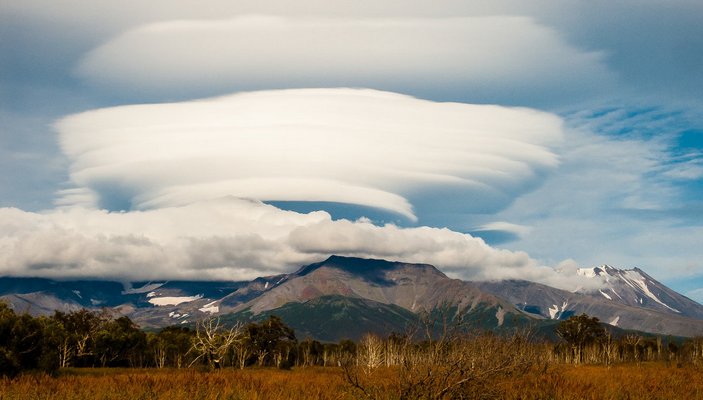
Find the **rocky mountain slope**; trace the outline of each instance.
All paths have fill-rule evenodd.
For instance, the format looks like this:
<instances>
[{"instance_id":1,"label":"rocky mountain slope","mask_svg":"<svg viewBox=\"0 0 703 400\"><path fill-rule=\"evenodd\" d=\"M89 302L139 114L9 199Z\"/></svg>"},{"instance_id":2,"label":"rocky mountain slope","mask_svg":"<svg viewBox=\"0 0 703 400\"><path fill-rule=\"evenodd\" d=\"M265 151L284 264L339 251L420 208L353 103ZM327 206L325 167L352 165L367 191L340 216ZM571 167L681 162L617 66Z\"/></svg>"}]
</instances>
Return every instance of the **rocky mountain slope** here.
<instances>
[{"instance_id":1,"label":"rocky mountain slope","mask_svg":"<svg viewBox=\"0 0 703 400\"><path fill-rule=\"evenodd\" d=\"M536 316L547 319L565 319L572 315L584 313L597 317L602 321L617 327L655 333L685 336L694 336L703 334L703 306L692 300L668 288L639 269L623 270L604 265L600 267L578 269L577 273L591 279L598 280L600 284L599 288L589 290L583 289L571 292L528 281L512 280L493 282L478 282L477 286L483 290L509 301L518 308Z\"/></svg>"},{"instance_id":2,"label":"rocky mountain slope","mask_svg":"<svg viewBox=\"0 0 703 400\"><path fill-rule=\"evenodd\" d=\"M379 333L400 332L417 321L420 315L444 309L460 315L481 329L497 329L542 321L564 319L574 314L586 313L620 328L684 336L703 335L703 306L669 289L640 270L621 270L606 266L579 270L578 273L600 282L599 289L570 292L528 281L468 282L449 278L431 265L332 256L325 261L305 266L293 273L258 278L248 282L193 282L187 281L122 283L101 281L60 281L32 278L0 278L0 300L7 302L17 311L48 315L55 310L71 311L83 308L106 308L117 314L127 315L144 328L156 328L178 324L191 324L199 319L214 316L230 319L257 319L273 313L281 316L302 335L324 340L335 340L345 337L356 339L365 332L371 331Z\"/></svg>"},{"instance_id":3,"label":"rocky mountain slope","mask_svg":"<svg viewBox=\"0 0 703 400\"><path fill-rule=\"evenodd\" d=\"M619 269L606 265L593 268L582 268L577 270L577 274L602 282L602 288L590 291L580 290L579 292L600 296L608 300L622 304L640 308L644 308L665 313L699 319L703 319L703 306L692 300L672 290L654 279L639 268L629 269Z\"/></svg>"}]
</instances>

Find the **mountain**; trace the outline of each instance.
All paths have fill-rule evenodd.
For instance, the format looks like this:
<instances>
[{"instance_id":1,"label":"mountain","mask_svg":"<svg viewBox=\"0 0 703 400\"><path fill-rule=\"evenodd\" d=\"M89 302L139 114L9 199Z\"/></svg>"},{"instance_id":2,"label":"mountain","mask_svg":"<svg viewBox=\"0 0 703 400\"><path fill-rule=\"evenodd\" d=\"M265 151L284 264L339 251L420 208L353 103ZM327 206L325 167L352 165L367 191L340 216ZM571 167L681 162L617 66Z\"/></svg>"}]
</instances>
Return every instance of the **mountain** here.
<instances>
[{"instance_id":1,"label":"mountain","mask_svg":"<svg viewBox=\"0 0 703 400\"><path fill-rule=\"evenodd\" d=\"M229 321L243 321L263 319L272 314L280 315L302 337L333 341L343 338L357 339L367 332L383 334L406 331L409 326L417 326L421 315L445 313L451 318L459 316L480 329L498 330L529 324L544 324L576 314L585 313L621 328L682 336L703 335L703 306L671 290L638 269L622 270L607 266L579 270L578 273L598 281L600 289L570 292L528 281L469 282L450 278L431 265L333 256L324 261L304 266L296 272L258 278L248 282L226 281L211 282L173 281L123 283L103 281L59 281L36 278L0 278L0 298L17 311L48 315L55 310L72 311L82 308L99 309L104 307L117 314L126 315L144 328L157 328L178 324L192 325L196 320L215 315Z\"/></svg>"},{"instance_id":2,"label":"mountain","mask_svg":"<svg viewBox=\"0 0 703 400\"><path fill-rule=\"evenodd\" d=\"M418 315L404 308L391 304L386 304L367 299L334 295L326 295L303 302L290 302L277 309L266 311L254 316L248 311L230 314L227 318L234 321L262 320L273 314L278 316L294 329L298 338L312 338L322 341L336 342L342 339L351 339L357 341L369 332L384 336L391 332L404 333L411 327L419 325Z\"/></svg>"},{"instance_id":3,"label":"mountain","mask_svg":"<svg viewBox=\"0 0 703 400\"><path fill-rule=\"evenodd\" d=\"M703 306L692 300L670 289L654 279L639 268L629 269L617 269L605 264L599 267L578 269L577 274L593 279L597 279L603 282L603 287L595 290L582 292L592 294L622 304L698 319L703 319Z\"/></svg>"},{"instance_id":4,"label":"mountain","mask_svg":"<svg viewBox=\"0 0 703 400\"><path fill-rule=\"evenodd\" d=\"M548 319L565 319L572 315L585 313L611 325L626 329L682 336L694 336L703 334L703 306L658 282L638 268L626 270L605 266L577 269L578 274L598 281L597 289L581 289L571 292L533 282L517 280L509 280L493 282L478 282L477 286L487 292L507 300L518 308L535 316Z\"/></svg>"},{"instance_id":5,"label":"mountain","mask_svg":"<svg viewBox=\"0 0 703 400\"><path fill-rule=\"evenodd\" d=\"M340 338L358 339L363 332L405 332L410 326L417 325L419 316L445 309L451 318L461 315L483 329L501 329L507 321L512 325L525 322L530 318L504 300L482 291L473 283L449 278L431 265L394 262L333 256L322 262L306 266L294 273L259 279L212 304L221 313L229 313L241 316L260 316L274 313L282 317L295 329L316 338L328 339L329 329L339 330Z\"/></svg>"},{"instance_id":6,"label":"mountain","mask_svg":"<svg viewBox=\"0 0 703 400\"><path fill-rule=\"evenodd\" d=\"M189 281L151 282L138 282L128 283L92 280L61 281L39 278L0 277L0 300L8 303L16 312L24 312L34 315L50 315L57 311L67 312L79 310L83 308L96 310L107 309L128 316L145 327L161 327L186 321L183 313L169 311L164 313L165 309L171 305L188 304L200 299L219 298L223 297L247 283L221 281L211 282Z\"/></svg>"},{"instance_id":7,"label":"mountain","mask_svg":"<svg viewBox=\"0 0 703 400\"><path fill-rule=\"evenodd\" d=\"M449 278L431 265L394 262L333 256L323 262L309 265L289 275L275 277L269 281L265 281L264 288L258 283L242 288L216 304L222 304L222 311L234 312L249 309L255 314L277 308L291 302L303 302L323 296L332 295L373 300L380 303L397 305L412 312L430 311L444 304L456 305L461 309L472 309L481 304L487 304L497 308L513 310L513 306L503 300L482 291L473 283ZM262 290L250 300L244 295L256 291Z\"/></svg>"}]
</instances>

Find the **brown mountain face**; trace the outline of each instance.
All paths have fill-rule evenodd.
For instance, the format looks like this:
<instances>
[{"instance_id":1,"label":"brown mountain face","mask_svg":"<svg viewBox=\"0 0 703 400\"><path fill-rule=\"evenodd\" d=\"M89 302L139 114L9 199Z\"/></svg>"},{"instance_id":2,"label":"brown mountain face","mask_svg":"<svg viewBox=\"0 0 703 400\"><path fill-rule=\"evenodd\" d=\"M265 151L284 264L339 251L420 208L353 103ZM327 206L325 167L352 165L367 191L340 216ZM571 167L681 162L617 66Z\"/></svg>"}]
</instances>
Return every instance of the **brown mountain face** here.
<instances>
[{"instance_id":1,"label":"brown mountain face","mask_svg":"<svg viewBox=\"0 0 703 400\"><path fill-rule=\"evenodd\" d=\"M222 300L221 311L235 312L249 310L255 314L275 309L289 303L301 303L324 296L334 295L372 300L379 303L397 305L412 312L431 311L443 305L455 305L461 310L471 310L479 305L500 308L505 312L523 314L510 304L481 290L472 283L449 278L433 266L422 264L413 264L333 256L323 262L309 265L292 274L265 281L262 287L260 281L243 288ZM247 301L236 303L231 300L260 289L259 296Z\"/></svg>"}]
</instances>

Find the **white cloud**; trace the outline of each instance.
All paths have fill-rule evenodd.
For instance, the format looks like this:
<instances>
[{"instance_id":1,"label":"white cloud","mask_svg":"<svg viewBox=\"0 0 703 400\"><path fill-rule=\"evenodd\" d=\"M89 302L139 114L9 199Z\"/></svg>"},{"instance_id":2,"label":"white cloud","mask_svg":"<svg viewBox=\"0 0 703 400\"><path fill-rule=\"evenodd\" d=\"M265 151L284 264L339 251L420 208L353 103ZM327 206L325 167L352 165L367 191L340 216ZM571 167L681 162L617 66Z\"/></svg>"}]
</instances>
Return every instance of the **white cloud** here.
<instances>
[{"instance_id":1,"label":"white cloud","mask_svg":"<svg viewBox=\"0 0 703 400\"><path fill-rule=\"evenodd\" d=\"M703 178L703 160L702 162L703 156L697 155L698 158L691 161L687 161L673 166L663 173L665 176L676 180L697 180Z\"/></svg>"},{"instance_id":2,"label":"white cloud","mask_svg":"<svg viewBox=\"0 0 703 400\"><path fill-rule=\"evenodd\" d=\"M634 0L594 4L572 0L523 1L517 0L498 0L487 2L452 0L423 1L405 0L334 2L319 0L301 0L293 8L286 0L263 0L254 2L208 1L207 7L193 2L173 0L133 1L96 1L88 8L81 0L67 0L59 3L49 0L5 0L0 18L13 34L13 23L26 29L7 43L31 39L40 41L28 43L42 50L25 59L29 63L40 62L47 70L65 72L57 67L56 59L69 54L76 55L100 45L153 25L165 24L192 19L211 22L214 30L225 19L235 19L250 15L273 15L301 24L306 21L435 20L458 18L481 19L521 17L532 22L533 27L516 29L508 23L486 31L498 38L513 35L517 50L508 65L534 65L528 61L543 59L540 68L544 74L535 79L525 74L522 81L508 79L485 86L461 87L463 97L447 97L445 93L433 89L421 94L411 86L375 87L428 97L537 106L557 106L585 98L595 99L628 92L631 98L657 97L666 104L683 99L698 101L703 81L700 54L702 26L697 19L703 9L702 2L693 0L673 0L666 3ZM209 88L197 92L198 97L232 91L238 88L192 82L197 79L211 80L203 75L188 78L190 84ZM152 101L167 98L173 94L156 93L153 82L141 82L149 85L138 94ZM111 97L119 89L124 96L134 96L139 88L132 85L109 86ZM118 77L98 76L100 71L92 71L95 79L103 84L117 81ZM161 61L146 53L148 65L142 65L146 71ZM205 54L216 41L194 49L193 55ZM192 98L194 92L173 86L167 89ZM531 40L541 28L547 39L537 43ZM489 59L511 48L498 46L489 54ZM143 43L135 42L135 50L154 45L149 39ZM164 46L178 47L185 44L165 39ZM563 64L573 56L587 63ZM186 54L185 65L192 65L190 54ZM350 85L354 83L329 83L325 86ZM114 61L119 64L130 63L117 57ZM122 82L137 82L132 78L124 77ZM536 56L524 58L524 50ZM157 83L160 75L152 74ZM597 61L589 57L597 54Z\"/></svg>"},{"instance_id":3,"label":"white cloud","mask_svg":"<svg viewBox=\"0 0 703 400\"><path fill-rule=\"evenodd\" d=\"M478 238L446 229L425 227L401 228L393 225L377 226L367 221L332 220L326 212L303 214L283 210L255 201L237 199L231 197L177 207L121 213L81 208L64 209L41 213L32 213L10 208L0 208L0 275L66 277L96 277L138 280L163 279L222 279L235 280L252 279L262 275L289 272L304 264L320 261L331 254L378 258L433 264L455 277L478 279L518 278L536 280L573 288L576 277L556 273L553 269L541 266L525 253L494 249Z\"/></svg>"},{"instance_id":4,"label":"white cloud","mask_svg":"<svg viewBox=\"0 0 703 400\"><path fill-rule=\"evenodd\" d=\"M504 221L497 221L484 224L473 230L477 232L488 231L499 231L511 233L520 237L527 235L531 232L532 228L528 226L516 224Z\"/></svg>"},{"instance_id":5,"label":"white cloud","mask_svg":"<svg viewBox=\"0 0 703 400\"><path fill-rule=\"evenodd\" d=\"M403 0L339 2L301 0L293 8L288 1L264 0L253 2L212 1L207 4L169 0L94 2L87 6L83 0L6 0L0 18L3 28L3 67L5 103L34 116L28 119L5 110L0 115L6 129L0 135L0 164L7 173L0 180L1 203L39 210L47 206L46 196L64 179L64 159L55 156L54 140L45 127L53 115L117 101L163 101L179 90L180 98L269 85L374 85L424 97L572 108L584 95L594 101L635 98L647 104L673 104L694 97L700 119L701 57L700 1L586 3L575 1L526 2L518 0L484 2ZM316 198L366 202L423 218L432 210L447 212L439 227L460 220L465 228L496 219L533 228L512 245L549 262L572 256L585 265L606 262L622 266L639 266L668 277L701 269L699 208L682 203L679 184L701 179L700 157L674 161L668 158L666 141L629 137L626 132L640 122L622 116L642 112L623 108L603 119L609 126L594 126L592 132L608 131L613 136L569 135L565 146L556 149L540 138L535 145L548 153L539 162L525 161L528 173L502 183L495 174L473 190L456 191L449 184L403 178L404 187L391 187L381 178L370 183L335 170L333 179L311 181L245 179L214 173L212 181L202 181L208 170L220 173L233 167L206 150L207 163L180 154L172 160L151 161L148 152L179 146L166 140L140 146L117 141L121 133L106 129L110 121L85 121L85 144L95 148L76 156L72 170L75 187L59 192L58 207L110 205L114 210L133 206L147 210L190 203L232 192L264 199L285 190L297 198L310 187ZM211 240L194 239L190 245L201 248L208 265L226 265L227 253L207 253ZM564 164L542 189L519 200L519 196L543 183L543 171L555 171L546 160L558 153ZM75 84L67 69L92 49L77 69L95 86ZM652 138L670 129L672 120L647 117ZM82 249L62 243L36 252L61 254ZM139 248L141 237L122 234L125 249ZM167 114L192 113L191 102L181 108L162 107ZM182 146L201 152L207 144L186 140ZM236 31L250 35L247 44L231 40ZM503 164L499 170L512 176L523 169ZM120 116L142 123L140 113L120 112ZM313 28L325 33L302 44ZM518 198L516 205L505 213L493 214ZM516 226L486 225L515 233ZM139 256L146 260L160 257L156 251ZM252 246L272 243L249 237ZM198 122L186 137L207 126ZM681 208L679 216L668 214L672 209ZM108 240L96 234L94 244ZM525 142L535 143L533 135L527 134ZM275 19L250 15L279 15ZM100 257L118 259L122 253ZM681 130L697 126L689 121ZM514 118L506 113L495 120ZM483 217L463 212L485 212ZM251 260L267 259L258 253ZM254 35L265 30L270 37ZM189 266L186 260L172 265ZM67 238L78 235L69 229Z\"/></svg>"},{"instance_id":6,"label":"white cloud","mask_svg":"<svg viewBox=\"0 0 703 400\"><path fill-rule=\"evenodd\" d=\"M282 210L259 200L335 201L384 208L413 218L414 200L425 201L428 192L451 197L445 204L466 212L487 206L464 199L486 197L486 202L509 201L542 180L559 162L549 148L561 141L561 121L553 115L523 108L431 102L393 93L356 89L306 89L247 93L183 103L139 105L103 109L70 116L57 123L62 148L71 162L71 178L76 187L59 192L58 209L36 214L10 208L0 209L0 274L69 277L96 276L135 279L250 279L261 275L285 272L335 254L435 264L452 276L475 279L521 278L553 282L561 279L551 268L543 267L525 253L492 248L480 239L444 228L377 226L367 220L334 220L324 211L303 214ZM112 202L132 205L121 212L98 210L97 205Z\"/></svg>"},{"instance_id":7,"label":"white cloud","mask_svg":"<svg viewBox=\"0 0 703 400\"><path fill-rule=\"evenodd\" d=\"M527 17L495 16L445 18L375 18L281 17L249 15L225 20L175 20L148 24L122 33L88 53L77 68L79 75L96 84L107 85L115 90L175 93L210 93L223 91L300 87L326 87L343 86L366 87L417 94L438 93L464 96L466 91L483 93L489 91L520 93L527 99L543 91L556 92L557 86L563 95L582 96L612 81L612 77L602 63L603 53L581 51L568 45L557 33Z\"/></svg>"},{"instance_id":8,"label":"white cloud","mask_svg":"<svg viewBox=\"0 0 703 400\"><path fill-rule=\"evenodd\" d=\"M388 209L414 220L413 205L422 210L429 200L432 207L465 212L501 207L543 179L543 175L559 163L549 147L561 141L561 121L553 115L532 110L494 106L430 102L392 93L369 90L339 89L307 89L247 93L191 102L128 106L92 111L67 117L57 124L62 148L71 161L71 179L80 190L65 191L59 201L64 206L76 200L82 205L96 193L101 205L114 209L152 209L186 204L230 195L267 201L330 201Z\"/></svg>"},{"instance_id":9,"label":"white cloud","mask_svg":"<svg viewBox=\"0 0 703 400\"><path fill-rule=\"evenodd\" d=\"M513 249L520 249L548 264L553 264L564 258L573 258L582 266L611 265L622 268L640 267L660 281L688 275L703 268L703 250L697 243L703 232L695 203L687 207L685 192L671 177L679 175L693 164L679 162L672 140L680 130L676 125L677 116L669 110L655 109L645 112L628 112L614 106L606 115L597 109L566 117L564 141L554 149L561 157L561 167L548 177L540 188L517 199L510 207L491 217L507 221L516 221L533 227L530 233L504 246ZM639 110L636 106L627 110Z\"/></svg>"}]
</instances>

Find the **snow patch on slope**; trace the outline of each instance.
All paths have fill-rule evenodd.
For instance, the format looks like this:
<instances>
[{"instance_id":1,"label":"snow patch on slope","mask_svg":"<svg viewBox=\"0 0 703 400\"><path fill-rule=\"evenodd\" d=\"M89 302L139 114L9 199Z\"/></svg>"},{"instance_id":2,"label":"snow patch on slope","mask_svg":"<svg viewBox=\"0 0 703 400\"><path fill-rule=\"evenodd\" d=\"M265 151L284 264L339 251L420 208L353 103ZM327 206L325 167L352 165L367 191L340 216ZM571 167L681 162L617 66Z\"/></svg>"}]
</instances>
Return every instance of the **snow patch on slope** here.
<instances>
[{"instance_id":1,"label":"snow patch on slope","mask_svg":"<svg viewBox=\"0 0 703 400\"><path fill-rule=\"evenodd\" d=\"M561 308L557 305L555 304L551 307L548 309L550 317L550 319L558 319L561 314L565 311L568 304L568 302L563 302Z\"/></svg>"},{"instance_id":2,"label":"snow patch on slope","mask_svg":"<svg viewBox=\"0 0 703 400\"><path fill-rule=\"evenodd\" d=\"M504 317L506 313L506 312L502 307L498 307L496 314L496 317L498 321L498 326L502 326L504 322Z\"/></svg>"},{"instance_id":3,"label":"snow patch on slope","mask_svg":"<svg viewBox=\"0 0 703 400\"><path fill-rule=\"evenodd\" d=\"M655 294L651 292L646 283L646 279L639 272L632 270L627 270L623 272L623 277L626 283L627 283L635 289L639 288L647 297L677 313L680 313L680 311L676 309L671 307L660 300ZM640 304L642 301L640 298ZM633 286L636 285L637 287Z\"/></svg>"},{"instance_id":4,"label":"snow patch on slope","mask_svg":"<svg viewBox=\"0 0 703 400\"><path fill-rule=\"evenodd\" d=\"M176 305L183 303L190 302L197 300L203 297L202 295L198 295L194 296L169 297L152 297L147 301L152 304L157 306Z\"/></svg>"},{"instance_id":5,"label":"snow patch on slope","mask_svg":"<svg viewBox=\"0 0 703 400\"><path fill-rule=\"evenodd\" d=\"M214 301L212 302L207 304L201 308L199 308L199 311L206 313L206 312L212 314L219 312L219 306L214 304L218 301Z\"/></svg>"},{"instance_id":6,"label":"snow patch on slope","mask_svg":"<svg viewBox=\"0 0 703 400\"><path fill-rule=\"evenodd\" d=\"M554 305L548 309L550 317L550 319L555 319L556 317L556 313L557 313L559 309L557 305L556 304Z\"/></svg>"}]
</instances>

